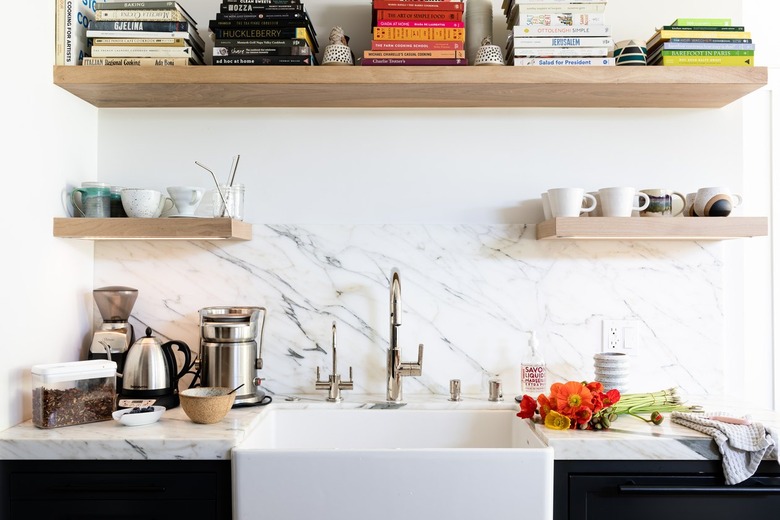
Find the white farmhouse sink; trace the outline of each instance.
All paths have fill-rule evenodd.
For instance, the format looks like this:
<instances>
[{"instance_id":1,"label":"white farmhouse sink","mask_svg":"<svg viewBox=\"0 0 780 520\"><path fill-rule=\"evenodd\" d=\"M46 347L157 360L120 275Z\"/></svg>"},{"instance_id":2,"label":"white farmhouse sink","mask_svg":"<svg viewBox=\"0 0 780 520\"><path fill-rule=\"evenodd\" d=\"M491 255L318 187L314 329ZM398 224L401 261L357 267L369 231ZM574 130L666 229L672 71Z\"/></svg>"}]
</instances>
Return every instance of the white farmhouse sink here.
<instances>
[{"instance_id":1,"label":"white farmhouse sink","mask_svg":"<svg viewBox=\"0 0 780 520\"><path fill-rule=\"evenodd\" d=\"M265 411L259 423L233 451L234 519L302 520L308 518L340 520L502 520L507 519L552 520L552 492L553 454L514 410L424 409L271 409Z\"/></svg>"}]
</instances>

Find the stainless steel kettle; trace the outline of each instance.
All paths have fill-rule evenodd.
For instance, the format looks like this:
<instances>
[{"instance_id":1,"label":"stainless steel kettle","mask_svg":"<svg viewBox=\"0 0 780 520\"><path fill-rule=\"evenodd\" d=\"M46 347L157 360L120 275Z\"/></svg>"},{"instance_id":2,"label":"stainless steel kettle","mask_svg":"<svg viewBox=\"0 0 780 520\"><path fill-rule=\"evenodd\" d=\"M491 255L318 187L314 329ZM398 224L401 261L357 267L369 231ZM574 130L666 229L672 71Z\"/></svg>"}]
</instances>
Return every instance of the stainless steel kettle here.
<instances>
[{"instance_id":1,"label":"stainless steel kettle","mask_svg":"<svg viewBox=\"0 0 780 520\"><path fill-rule=\"evenodd\" d=\"M147 327L145 336L139 339L129 348L125 360L120 398L135 399L153 399L165 401L164 406L169 407L178 405L178 381L190 368L192 354L190 348L182 341L174 340L163 343L152 335L152 329ZM174 345L184 356L184 363L181 370L177 371L177 363L173 349Z\"/></svg>"}]
</instances>

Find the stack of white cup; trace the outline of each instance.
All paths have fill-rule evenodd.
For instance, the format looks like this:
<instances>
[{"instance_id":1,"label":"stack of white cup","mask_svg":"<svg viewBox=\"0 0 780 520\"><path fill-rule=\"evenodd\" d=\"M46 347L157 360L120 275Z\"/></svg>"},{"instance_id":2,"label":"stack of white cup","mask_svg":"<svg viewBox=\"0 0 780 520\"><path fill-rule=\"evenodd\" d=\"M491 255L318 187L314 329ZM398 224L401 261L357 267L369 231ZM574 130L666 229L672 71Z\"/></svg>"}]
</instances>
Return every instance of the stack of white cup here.
<instances>
[{"instance_id":1,"label":"stack of white cup","mask_svg":"<svg viewBox=\"0 0 780 520\"><path fill-rule=\"evenodd\" d=\"M628 357L625 353L619 352L607 352L594 354L595 380L602 383L606 391L615 388L624 393L627 389L629 377L629 362Z\"/></svg>"}]
</instances>

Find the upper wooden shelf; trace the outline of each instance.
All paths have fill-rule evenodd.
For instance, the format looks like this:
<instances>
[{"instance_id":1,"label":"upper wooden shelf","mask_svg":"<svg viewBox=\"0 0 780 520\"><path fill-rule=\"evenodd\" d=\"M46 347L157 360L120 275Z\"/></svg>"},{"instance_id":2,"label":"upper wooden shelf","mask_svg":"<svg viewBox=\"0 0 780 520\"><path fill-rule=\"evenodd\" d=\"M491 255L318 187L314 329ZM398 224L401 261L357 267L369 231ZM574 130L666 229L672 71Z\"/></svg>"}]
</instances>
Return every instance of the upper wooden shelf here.
<instances>
[{"instance_id":1,"label":"upper wooden shelf","mask_svg":"<svg viewBox=\"0 0 780 520\"><path fill-rule=\"evenodd\" d=\"M510 67L356 66L352 67L240 66L231 67L217 66L113 68L109 67L53 66L54 83L96 107L105 108L143 107L619 107L718 108L726 105L767 84L767 67Z\"/></svg>"},{"instance_id":2,"label":"upper wooden shelf","mask_svg":"<svg viewBox=\"0 0 780 520\"><path fill-rule=\"evenodd\" d=\"M547 220L537 225L537 239L559 239L570 240L574 239L647 240L717 240L763 236L768 235L768 219L764 217L703 217L699 218L681 217L670 218L636 217L560 217Z\"/></svg>"},{"instance_id":3,"label":"upper wooden shelf","mask_svg":"<svg viewBox=\"0 0 780 520\"><path fill-rule=\"evenodd\" d=\"M132 239L151 240L171 239L186 240L221 240L225 239L252 240L252 224L226 218L64 218L54 218L53 233L55 237L97 240L128 240Z\"/></svg>"}]
</instances>

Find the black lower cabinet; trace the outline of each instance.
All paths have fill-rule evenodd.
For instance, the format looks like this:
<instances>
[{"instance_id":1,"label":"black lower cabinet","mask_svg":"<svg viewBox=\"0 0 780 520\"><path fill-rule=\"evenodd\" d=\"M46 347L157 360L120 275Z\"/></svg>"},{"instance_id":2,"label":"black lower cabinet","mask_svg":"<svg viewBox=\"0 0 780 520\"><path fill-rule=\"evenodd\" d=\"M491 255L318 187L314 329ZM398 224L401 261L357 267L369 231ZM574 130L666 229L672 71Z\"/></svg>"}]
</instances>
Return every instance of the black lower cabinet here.
<instances>
[{"instance_id":1,"label":"black lower cabinet","mask_svg":"<svg viewBox=\"0 0 780 520\"><path fill-rule=\"evenodd\" d=\"M0 519L25 520L36 518L51 520L169 520L177 518L192 520L232 520L231 470L230 461L202 461L180 460L167 461L49 460L0 460Z\"/></svg>"},{"instance_id":2,"label":"black lower cabinet","mask_svg":"<svg viewBox=\"0 0 780 520\"><path fill-rule=\"evenodd\" d=\"M780 518L780 463L764 461L753 477L737 485L726 485L720 461L555 461L554 520L602 520L606 518L629 518L633 520L746 520L752 518Z\"/></svg>"}]
</instances>

